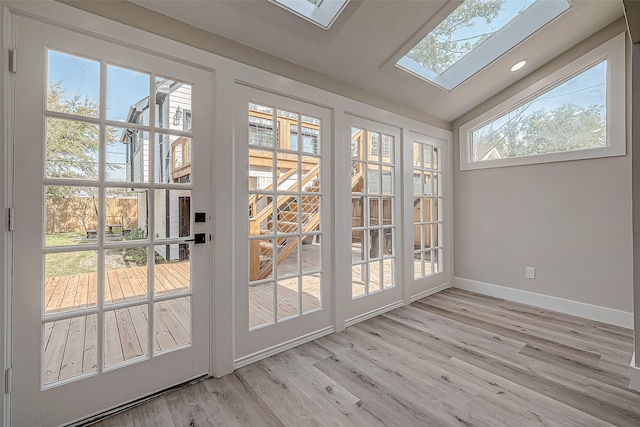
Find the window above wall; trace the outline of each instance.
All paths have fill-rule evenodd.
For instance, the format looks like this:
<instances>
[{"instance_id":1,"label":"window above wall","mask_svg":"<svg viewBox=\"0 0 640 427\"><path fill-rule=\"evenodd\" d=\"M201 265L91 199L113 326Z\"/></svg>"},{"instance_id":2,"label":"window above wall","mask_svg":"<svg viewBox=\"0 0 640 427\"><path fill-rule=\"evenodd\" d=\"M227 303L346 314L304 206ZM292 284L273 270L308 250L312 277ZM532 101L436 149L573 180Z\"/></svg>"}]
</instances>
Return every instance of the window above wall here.
<instances>
[{"instance_id":1,"label":"window above wall","mask_svg":"<svg viewBox=\"0 0 640 427\"><path fill-rule=\"evenodd\" d=\"M459 131L460 149L460 169L464 170L624 155L626 151L625 104L625 34L621 34L460 127Z\"/></svg>"},{"instance_id":2,"label":"window above wall","mask_svg":"<svg viewBox=\"0 0 640 427\"><path fill-rule=\"evenodd\" d=\"M328 29L347 4L349 0L268 0L311 22L325 29Z\"/></svg>"},{"instance_id":3,"label":"window above wall","mask_svg":"<svg viewBox=\"0 0 640 427\"><path fill-rule=\"evenodd\" d=\"M448 90L452 90L544 26L569 9L572 5L566 0L466 0L405 54L396 64L397 67Z\"/></svg>"}]
</instances>

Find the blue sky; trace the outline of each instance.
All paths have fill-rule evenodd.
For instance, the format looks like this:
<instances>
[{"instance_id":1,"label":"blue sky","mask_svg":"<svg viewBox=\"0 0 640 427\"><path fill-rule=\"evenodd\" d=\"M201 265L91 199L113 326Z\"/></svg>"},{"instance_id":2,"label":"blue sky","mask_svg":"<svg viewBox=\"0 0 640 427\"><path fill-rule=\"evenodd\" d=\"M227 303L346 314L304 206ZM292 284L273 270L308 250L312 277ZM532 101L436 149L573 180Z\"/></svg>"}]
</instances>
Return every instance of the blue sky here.
<instances>
[{"instance_id":1,"label":"blue sky","mask_svg":"<svg viewBox=\"0 0 640 427\"><path fill-rule=\"evenodd\" d=\"M74 96L78 92L98 101L99 97L100 65L99 60L92 60L50 50L48 56L48 81L55 83L60 83L69 96ZM107 65L107 118L111 120L124 121L130 106L149 95L149 75L142 73L117 67L112 65Z\"/></svg>"},{"instance_id":2,"label":"blue sky","mask_svg":"<svg viewBox=\"0 0 640 427\"><path fill-rule=\"evenodd\" d=\"M48 81L60 84L68 96L72 97L79 93L97 102L99 98L100 70L100 62L51 50L48 51ZM130 106L149 95L149 75L107 64L107 119L125 122ZM112 181L124 181L126 166L126 145L117 142L107 145L106 162L111 165L118 166L117 170L112 168L107 169L108 179ZM122 133L122 129L115 128L116 137L119 138Z\"/></svg>"}]
</instances>

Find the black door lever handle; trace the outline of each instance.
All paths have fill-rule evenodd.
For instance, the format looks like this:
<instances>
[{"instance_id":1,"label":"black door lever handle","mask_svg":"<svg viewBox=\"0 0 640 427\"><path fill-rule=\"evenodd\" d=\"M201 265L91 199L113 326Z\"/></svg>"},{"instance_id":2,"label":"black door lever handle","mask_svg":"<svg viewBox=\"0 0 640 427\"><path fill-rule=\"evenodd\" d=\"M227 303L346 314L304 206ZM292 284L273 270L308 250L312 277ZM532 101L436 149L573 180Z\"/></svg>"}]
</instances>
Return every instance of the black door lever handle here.
<instances>
[{"instance_id":1,"label":"black door lever handle","mask_svg":"<svg viewBox=\"0 0 640 427\"><path fill-rule=\"evenodd\" d=\"M202 244L206 243L206 233L196 233L193 239L188 239L184 241L189 242L193 242L196 244Z\"/></svg>"}]
</instances>

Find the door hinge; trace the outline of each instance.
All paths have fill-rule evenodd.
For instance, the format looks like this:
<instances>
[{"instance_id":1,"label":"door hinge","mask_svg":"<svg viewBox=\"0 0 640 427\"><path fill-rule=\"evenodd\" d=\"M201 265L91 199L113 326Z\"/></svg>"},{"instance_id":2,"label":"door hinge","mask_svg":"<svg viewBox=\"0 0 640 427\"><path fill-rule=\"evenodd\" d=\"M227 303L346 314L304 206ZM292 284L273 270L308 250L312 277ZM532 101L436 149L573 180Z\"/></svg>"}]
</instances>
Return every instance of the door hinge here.
<instances>
[{"instance_id":1,"label":"door hinge","mask_svg":"<svg viewBox=\"0 0 640 427\"><path fill-rule=\"evenodd\" d=\"M8 208L7 211L7 227L8 231L14 231L14 221L15 215L14 208Z\"/></svg>"},{"instance_id":2,"label":"door hinge","mask_svg":"<svg viewBox=\"0 0 640 427\"><path fill-rule=\"evenodd\" d=\"M8 63L9 71L13 73L17 73L17 52L15 48L11 49L9 49L8 54Z\"/></svg>"},{"instance_id":3,"label":"door hinge","mask_svg":"<svg viewBox=\"0 0 640 427\"><path fill-rule=\"evenodd\" d=\"M13 373L12 368L9 368L5 370L5 393L11 393L13 388Z\"/></svg>"}]
</instances>

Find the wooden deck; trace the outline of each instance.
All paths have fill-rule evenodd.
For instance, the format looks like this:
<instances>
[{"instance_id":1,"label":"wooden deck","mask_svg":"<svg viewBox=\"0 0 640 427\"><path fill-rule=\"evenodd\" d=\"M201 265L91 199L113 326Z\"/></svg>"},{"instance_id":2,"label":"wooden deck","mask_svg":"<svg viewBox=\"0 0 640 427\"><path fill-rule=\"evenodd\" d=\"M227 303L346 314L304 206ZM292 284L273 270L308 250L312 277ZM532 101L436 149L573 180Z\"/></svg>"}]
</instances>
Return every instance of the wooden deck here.
<instances>
[{"instance_id":1,"label":"wooden deck","mask_svg":"<svg viewBox=\"0 0 640 427\"><path fill-rule=\"evenodd\" d=\"M148 356L148 304L141 302L147 293L147 267L132 267L107 270L105 283L104 344L104 365L108 368L123 362ZM48 384L86 373L97 371L97 318L96 314L45 323L44 331L45 354L44 359L44 383ZM49 278L45 285L45 314L64 313L83 308L96 307L97 295L97 273L85 273L74 275ZM155 304L154 352L162 352L189 344L191 339L190 296L180 296L176 298ZM277 287L277 305L278 321L295 316L320 308L320 283L314 276L305 276L302 285L302 313L298 309L299 298L297 280L279 280ZM157 295L177 294L189 290L190 262L155 264L154 289ZM273 285L251 286L249 299L250 327L274 323ZM108 311L108 304L141 301L140 305Z\"/></svg>"},{"instance_id":2,"label":"wooden deck","mask_svg":"<svg viewBox=\"0 0 640 427\"><path fill-rule=\"evenodd\" d=\"M148 350L148 305L144 303L125 308L108 310L109 304L142 300L147 295L147 267L132 267L128 268L111 269L106 272L105 288L104 337L104 365L108 368L122 362L147 356ZM44 383L47 384L97 370L97 316L96 314L45 323L44 331L45 354L44 361ZM61 313L88 307L95 307L97 299L97 273L85 273L74 275L49 278L45 285L45 314ZM154 304L156 325L154 351L161 352L189 344L191 332L190 309L190 296L183 296ZM189 290L189 262L155 265L154 288L157 295L183 292Z\"/></svg>"}]
</instances>

